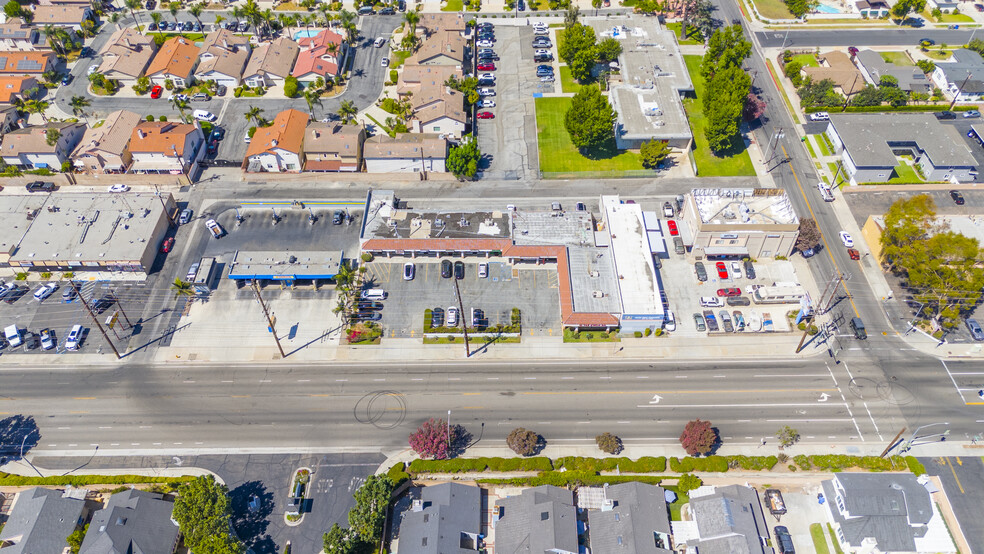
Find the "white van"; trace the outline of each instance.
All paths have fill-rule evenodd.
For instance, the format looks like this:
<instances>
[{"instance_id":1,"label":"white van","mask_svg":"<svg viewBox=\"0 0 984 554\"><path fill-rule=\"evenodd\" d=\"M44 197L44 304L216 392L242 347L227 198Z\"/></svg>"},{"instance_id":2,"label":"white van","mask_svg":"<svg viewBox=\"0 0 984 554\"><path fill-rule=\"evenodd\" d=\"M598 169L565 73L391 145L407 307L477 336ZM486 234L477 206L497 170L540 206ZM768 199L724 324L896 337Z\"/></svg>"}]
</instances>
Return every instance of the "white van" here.
<instances>
[{"instance_id":1,"label":"white van","mask_svg":"<svg viewBox=\"0 0 984 554\"><path fill-rule=\"evenodd\" d=\"M78 350L82 337L83 331L82 325L74 325L71 329L66 339L65 346L67 350L75 351Z\"/></svg>"},{"instance_id":2,"label":"white van","mask_svg":"<svg viewBox=\"0 0 984 554\"><path fill-rule=\"evenodd\" d=\"M11 347L15 347L22 344L22 337L20 332L16 325L11 325L6 327L4 333L7 341Z\"/></svg>"},{"instance_id":3,"label":"white van","mask_svg":"<svg viewBox=\"0 0 984 554\"><path fill-rule=\"evenodd\" d=\"M824 201L829 202L834 201L834 197L831 188L827 184L822 181L817 183L817 187L820 194Z\"/></svg>"},{"instance_id":4,"label":"white van","mask_svg":"<svg viewBox=\"0 0 984 554\"><path fill-rule=\"evenodd\" d=\"M381 300L386 299L387 293L382 289L367 289L361 293L361 298L368 300Z\"/></svg>"},{"instance_id":5,"label":"white van","mask_svg":"<svg viewBox=\"0 0 984 554\"><path fill-rule=\"evenodd\" d=\"M212 122L216 121L217 117L209 111L203 110L198 109L193 111L193 116L196 120L203 121Z\"/></svg>"},{"instance_id":6,"label":"white van","mask_svg":"<svg viewBox=\"0 0 984 554\"><path fill-rule=\"evenodd\" d=\"M721 299L717 297L700 297L700 305L703 307L723 307L723 303Z\"/></svg>"}]
</instances>

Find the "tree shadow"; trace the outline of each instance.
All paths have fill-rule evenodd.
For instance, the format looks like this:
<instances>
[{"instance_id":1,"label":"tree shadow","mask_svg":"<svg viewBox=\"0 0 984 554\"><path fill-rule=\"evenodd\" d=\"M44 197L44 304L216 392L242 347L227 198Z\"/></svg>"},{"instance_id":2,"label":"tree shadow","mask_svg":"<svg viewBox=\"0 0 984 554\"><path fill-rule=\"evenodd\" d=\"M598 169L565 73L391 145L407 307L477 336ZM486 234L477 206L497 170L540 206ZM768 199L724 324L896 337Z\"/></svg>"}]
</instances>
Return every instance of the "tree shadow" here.
<instances>
[{"instance_id":1,"label":"tree shadow","mask_svg":"<svg viewBox=\"0 0 984 554\"><path fill-rule=\"evenodd\" d=\"M463 454L468 446L471 445L473 437L471 433L466 430L462 425L454 425L455 432L454 430L455 439L451 444L448 453L448 458L455 458Z\"/></svg>"},{"instance_id":2,"label":"tree shadow","mask_svg":"<svg viewBox=\"0 0 984 554\"><path fill-rule=\"evenodd\" d=\"M267 532L268 520L273 511L274 505L274 495L259 481L247 481L229 492L232 511L232 524L238 536L250 551L257 553L273 553L277 552L276 544Z\"/></svg>"},{"instance_id":3,"label":"tree shadow","mask_svg":"<svg viewBox=\"0 0 984 554\"><path fill-rule=\"evenodd\" d=\"M22 456L38 445L41 437L40 431L33 417L17 414L0 420L0 464L20 460Z\"/></svg>"},{"instance_id":4,"label":"tree shadow","mask_svg":"<svg viewBox=\"0 0 984 554\"><path fill-rule=\"evenodd\" d=\"M614 158L623 152L618 150L614 143L610 143L600 147L587 149L578 149L579 153L585 158L596 161Z\"/></svg>"},{"instance_id":5,"label":"tree shadow","mask_svg":"<svg viewBox=\"0 0 984 554\"><path fill-rule=\"evenodd\" d=\"M711 428L714 433L714 440L709 451L705 456L710 456L715 455L722 445L722 441L719 429L715 427Z\"/></svg>"}]
</instances>

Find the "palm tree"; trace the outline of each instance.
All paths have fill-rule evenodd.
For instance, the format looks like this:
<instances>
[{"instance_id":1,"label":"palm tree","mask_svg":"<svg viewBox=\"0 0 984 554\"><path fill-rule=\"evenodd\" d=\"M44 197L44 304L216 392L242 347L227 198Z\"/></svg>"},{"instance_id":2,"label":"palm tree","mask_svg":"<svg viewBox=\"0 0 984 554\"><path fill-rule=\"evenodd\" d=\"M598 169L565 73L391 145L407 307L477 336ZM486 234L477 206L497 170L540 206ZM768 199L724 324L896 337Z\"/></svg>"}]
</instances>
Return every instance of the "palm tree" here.
<instances>
[{"instance_id":1,"label":"palm tree","mask_svg":"<svg viewBox=\"0 0 984 554\"><path fill-rule=\"evenodd\" d=\"M47 123L46 112L49 106L48 102L41 100L32 98L24 101L24 111L30 114L40 114L44 122Z\"/></svg>"},{"instance_id":2,"label":"palm tree","mask_svg":"<svg viewBox=\"0 0 984 554\"><path fill-rule=\"evenodd\" d=\"M91 37L95 35L95 23L90 19L85 19L81 21L80 26L83 38L87 38Z\"/></svg>"},{"instance_id":3,"label":"palm tree","mask_svg":"<svg viewBox=\"0 0 984 554\"><path fill-rule=\"evenodd\" d=\"M272 33L273 23L276 17L272 9L268 8L259 14L260 20L262 22L264 31L260 36L265 36L268 34Z\"/></svg>"},{"instance_id":4,"label":"palm tree","mask_svg":"<svg viewBox=\"0 0 984 554\"><path fill-rule=\"evenodd\" d=\"M134 10L138 9L142 6L140 0L124 0L126 6L129 10L131 15L139 27L140 22Z\"/></svg>"},{"instance_id":5,"label":"palm tree","mask_svg":"<svg viewBox=\"0 0 984 554\"><path fill-rule=\"evenodd\" d=\"M74 114L83 116L88 125L87 117L83 109L90 106L90 101L83 96L79 95L74 95L70 101L70 105Z\"/></svg>"},{"instance_id":6,"label":"palm tree","mask_svg":"<svg viewBox=\"0 0 984 554\"><path fill-rule=\"evenodd\" d=\"M325 26L327 27L330 20L328 14L329 7L327 2L322 2L318 4L317 8L324 18L325 22Z\"/></svg>"},{"instance_id":7,"label":"palm tree","mask_svg":"<svg viewBox=\"0 0 984 554\"><path fill-rule=\"evenodd\" d=\"M120 29L121 27L118 23L121 18L121 14L118 12L113 12L109 17L109 22L115 25L116 25L117 29Z\"/></svg>"},{"instance_id":8,"label":"palm tree","mask_svg":"<svg viewBox=\"0 0 984 554\"><path fill-rule=\"evenodd\" d=\"M196 20L200 28L202 25L200 17L204 10L204 6L202 3L198 3L191 6L188 11Z\"/></svg>"},{"instance_id":9,"label":"palm tree","mask_svg":"<svg viewBox=\"0 0 984 554\"><path fill-rule=\"evenodd\" d=\"M186 115L186 111L189 107L188 102L179 99L175 97L171 97L171 102L173 107L179 110L181 119L183 123L188 123Z\"/></svg>"},{"instance_id":10,"label":"palm tree","mask_svg":"<svg viewBox=\"0 0 984 554\"><path fill-rule=\"evenodd\" d=\"M161 25L162 15L157 12L151 12L151 17L157 28L159 35L163 41L164 37L161 31Z\"/></svg>"},{"instance_id":11,"label":"palm tree","mask_svg":"<svg viewBox=\"0 0 984 554\"><path fill-rule=\"evenodd\" d=\"M302 21L305 26L306 34L309 34L310 27L314 20L314 16L310 15L304 15L302 19Z\"/></svg>"},{"instance_id":12,"label":"palm tree","mask_svg":"<svg viewBox=\"0 0 984 554\"><path fill-rule=\"evenodd\" d=\"M61 137L61 132L56 128L46 128L45 131L45 138L47 145L53 147L57 144Z\"/></svg>"},{"instance_id":13,"label":"palm tree","mask_svg":"<svg viewBox=\"0 0 984 554\"><path fill-rule=\"evenodd\" d=\"M357 108L351 100L343 100L338 110L338 115L346 122L350 122L358 112Z\"/></svg>"},{"instance_id":14,"label":"palm tree","mask_svg":"<svg viewBox=\"0 0 984 554\"><path fill-rule=\"evenodd\" d=\"M175 23L178 23L176 16L180 8L180 2L173 1L168 4L168 10L171 14L175 21Z\"/></svg>"},{"instance_id":15,"label":"palm tree","mask_svg":"<svg viewBox=\"0 0 984 554\"><path fill-rule=\"evenodd\" d=\"M234 6L230 11L230 16L234 18L238 27L240 20L244 15L243 9L238 6Z\"/></svg>"},{"instance_id":16,"label":"palm tree","mask_svg":"<svg viewBox=\"0 0 984 554\"><path fill-rule=\"evenodd\" d=\"M215 28L221 28L221 23L227 19L220 14L216 14L214 21Z\"/></svg>"},{"instance_id":17,"label":"palm tree","mask_svg":"<svg viewBox=\"0 0 984 554\"><path fill-rule=\"evenodd\" d=\"M264 111L260 108L251 105L249 110L244 113L244 117L248 122L252 120L258 127L262 119L261 115Z\"/></svg>"},{"instance_id":18,"label":"palm tree","mask_svg":"<svg viewBox=\"0 0 984 554\"><path fill-rule=\"evenodd\" d=\"M43 28L43 33L47 40L49 45L55 52L60 54L64 53L63 45L60 39L59 29L50 24L46 24Z\"/></svg>"},{"instance_id":19,"label":"palm tree","mask_svg":"<svg viewBox=\"0 0 984 554\"><path fill-rule=\"evenodd\" d=\"M194 289L191 283L184 281L179 278L176 278L169 289L175 293L175 297L186 296L193 296L195 293Z\"/></svg>"},{"instance_id":20,"label":"palm tree","mask_svg":"<svg viewBox=\"0 0 984 554\"><path fill-rule=\"evenodd\" d=\"M418 12L414 10L408 10L404 15L404 21L408 24L409 28L409 36L415 36L416 27L419 22L420 17Z\"/></svg>"},{"instance_id":21,"label":"palm tree","mask_svg":"<svg viewBox=\"0 0 984 554\"><path fill-rule=\"evenodd\" d=\"M316 91L314 87L308 87L303 90L303 96L306 102L311 113L312 119L316 118L315 117L313 110L314 105L317 104L320 108L322 104L320 97L320 92Z\"/></svg>"}]
</instances>

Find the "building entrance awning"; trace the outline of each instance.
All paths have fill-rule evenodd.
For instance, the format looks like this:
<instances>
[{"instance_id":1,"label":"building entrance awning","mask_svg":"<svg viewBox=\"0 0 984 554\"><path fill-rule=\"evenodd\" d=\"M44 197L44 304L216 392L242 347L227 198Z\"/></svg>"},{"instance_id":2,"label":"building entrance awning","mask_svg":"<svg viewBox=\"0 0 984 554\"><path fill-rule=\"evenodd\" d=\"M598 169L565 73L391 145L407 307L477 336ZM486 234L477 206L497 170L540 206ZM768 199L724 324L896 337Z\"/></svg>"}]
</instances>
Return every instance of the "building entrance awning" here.
<instances>
[{"instance_id":1,"label":"building entrance awning","mask_svg":"<svg viewBox=\"0 0 984 554\"><path fill-rule=\"evenodd\" d=\"M705 255L710 256L748 256L748 251L746 246L709 246L704 248Z\"/></svg>"}]
</instances>

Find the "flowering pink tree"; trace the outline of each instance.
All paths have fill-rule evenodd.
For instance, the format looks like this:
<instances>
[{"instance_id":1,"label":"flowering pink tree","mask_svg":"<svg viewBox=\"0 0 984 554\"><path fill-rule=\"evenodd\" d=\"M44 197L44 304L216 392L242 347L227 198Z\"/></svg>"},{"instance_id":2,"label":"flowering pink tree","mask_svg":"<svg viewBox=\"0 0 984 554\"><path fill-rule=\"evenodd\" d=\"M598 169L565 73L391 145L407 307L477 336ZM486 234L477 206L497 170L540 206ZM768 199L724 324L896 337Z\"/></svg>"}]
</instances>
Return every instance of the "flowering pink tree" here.
<instances>
[{"instance_id":1,"label":"flowering pink tree","mask_svg":"<svg viewBox=\"0 0 984 554\"><path fill-rule=\"evenodd\" d=\"M435 418L431 418L423 423L416 431L409 436L409 446L423 458L440 459L446 459L450 457L452 451L449 447L455 444L460 435L460 427L451 425L449 432L447 421Z\"/></svg>"}]
</instances>

